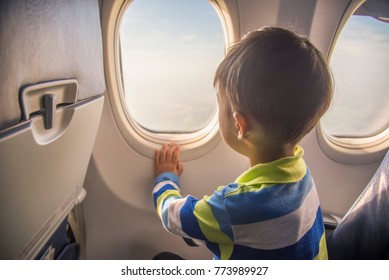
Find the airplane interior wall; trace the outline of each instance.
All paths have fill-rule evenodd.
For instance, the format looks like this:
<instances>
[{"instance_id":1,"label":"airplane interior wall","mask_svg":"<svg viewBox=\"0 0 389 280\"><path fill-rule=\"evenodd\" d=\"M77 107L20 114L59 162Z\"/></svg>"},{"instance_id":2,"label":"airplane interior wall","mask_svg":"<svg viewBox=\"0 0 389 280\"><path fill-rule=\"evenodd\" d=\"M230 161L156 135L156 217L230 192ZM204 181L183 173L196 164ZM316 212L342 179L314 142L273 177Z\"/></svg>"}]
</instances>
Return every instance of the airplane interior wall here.
<instances>
[{"instance_id":1,"label":"airplane interior wall","mask_svg":"<svg viewBox=\"0 0 389 280\"><path fill-rule=\"evenodd\" d=\"M181 238L172 235L165 231L154 210L151 194L153 186L153 160L144 156L129 145L118 123L118 115L112 101L113 89L111 75L112 68L109 53L110 49L106 42L113 35L104 28L108 20L104 15L112 13L109 9L116 7L113 1L103 0L103 33L107 94L100 126L85 183L85 187L88 193L83 206L85 221L88 259L149 259L161 251L171 251L190 259L209 259L212 255L203 247L188 247ZM346 0L291 1L283 0L225 0L224 4L230 7L240 21L234 23L239 25L240 35L264 25L274 25L292 27L298 32L309 36L324 54L329 52L331 42L342 16L350 1ZM318 142L315 129L300 142L305 151L305 158L315 179L324 212L340 216L344 215L367 184L381 161L365 164L346 164L337 162L327 157L323 152ZM247 160L233 151L219 138L219 142L206 155L184 162L184 172L182 176L182 186L184 194L191 194L198 197L211 194L215 188L235 180L248 166ZM237 2L238 10L234 7Z\"/></svg>"}]
</instances>

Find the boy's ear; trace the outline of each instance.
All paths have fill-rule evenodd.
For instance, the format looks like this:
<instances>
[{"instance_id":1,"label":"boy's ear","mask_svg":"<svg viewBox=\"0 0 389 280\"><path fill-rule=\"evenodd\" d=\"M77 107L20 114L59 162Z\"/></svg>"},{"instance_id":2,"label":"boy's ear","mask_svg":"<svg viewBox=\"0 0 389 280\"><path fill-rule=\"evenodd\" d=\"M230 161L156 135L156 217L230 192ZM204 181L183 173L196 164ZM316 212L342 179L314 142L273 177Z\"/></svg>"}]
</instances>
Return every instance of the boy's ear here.
<instances>
[{"instance_id":1,"label":"boy's ear","mask_svg":"<svg viewBox=\"0 0 389 280\"><path fill-rule=\"evenodd\" d=\"M246 138L247 133L249 128L249 123L247 117L239 112L235 111L233 114L233 115L235 122L235 126L237 127L238 131L238 139L240 140Z\"/></svg>"}]
</instances>

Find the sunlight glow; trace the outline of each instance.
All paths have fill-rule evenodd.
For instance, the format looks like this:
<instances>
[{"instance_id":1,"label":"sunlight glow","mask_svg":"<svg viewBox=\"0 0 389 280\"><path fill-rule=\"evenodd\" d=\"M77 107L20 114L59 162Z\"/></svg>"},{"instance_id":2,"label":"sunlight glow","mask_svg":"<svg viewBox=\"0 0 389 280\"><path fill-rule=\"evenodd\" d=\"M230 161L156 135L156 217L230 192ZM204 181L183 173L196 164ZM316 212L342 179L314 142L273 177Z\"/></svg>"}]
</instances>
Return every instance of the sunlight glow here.
<instances>
[{"instance_id":1,"label":"sunlight glow","mask_svg":"<svg viewBox=\"0 0 389 280\"><path fill-rule=\"evenodd\" d=\"M123 77L126 103L129 113L138 124L148 130L161 133L185 133L198 131L207 126L214 117L217 111L216 93L213 88L213 77L217 66L224 56L224 41L221 23L215 10L206 0L172 0L168 1L152 0L135 0L128 8L123 17L120 32Z\"/></svg>"}]
</instances>

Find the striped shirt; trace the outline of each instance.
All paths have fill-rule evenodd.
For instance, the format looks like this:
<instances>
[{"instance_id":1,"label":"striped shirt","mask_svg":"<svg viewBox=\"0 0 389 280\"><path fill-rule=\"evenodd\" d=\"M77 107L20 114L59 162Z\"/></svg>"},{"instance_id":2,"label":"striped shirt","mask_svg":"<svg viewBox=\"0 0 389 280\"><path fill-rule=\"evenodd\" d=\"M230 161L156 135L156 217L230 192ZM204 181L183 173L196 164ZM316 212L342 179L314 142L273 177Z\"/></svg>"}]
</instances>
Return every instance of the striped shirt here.
<instances>
[{"instance_id":1,"label":"striped shirt","mask_svg":"<svg viewBox=\"0 0 389 280\"><path fill-rule=\"evenodd\" d=\"M179 178L175 173L161 173L155 180L155 186L153 193L155 207L165 229L174 234L199 240L210 250L214 253L216 259L327 259L327 252L323 220L317 192L312 178L303 158L303 149L297 145L294 156L283 158L269 163L259 164L251 168L238 177L235 182L218 188L213 195L197 199L191 196L182 197L180 193Z\"/></svg>"}]
</instances>

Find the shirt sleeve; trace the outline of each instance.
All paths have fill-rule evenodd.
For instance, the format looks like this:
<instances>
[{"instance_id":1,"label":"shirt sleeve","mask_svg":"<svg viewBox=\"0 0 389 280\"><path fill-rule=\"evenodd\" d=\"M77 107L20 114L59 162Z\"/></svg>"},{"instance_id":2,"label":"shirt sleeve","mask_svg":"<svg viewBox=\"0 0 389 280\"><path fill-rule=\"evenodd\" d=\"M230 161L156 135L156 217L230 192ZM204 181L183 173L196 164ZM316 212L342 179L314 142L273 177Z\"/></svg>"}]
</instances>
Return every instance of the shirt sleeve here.
<instances>
[{"instance_id":1,"label":"shirt sleeve","mask_svg":"<svg viewBox=\"0 0 389 280\"><path fill-rule=\"evenodd\" d=\"M233 248L233 234L224 202L225 198L225 193L229 187L220 187L211 197L206 196L202 199L198 199L191 196L182 197L180 190L180 186L179 177L173 173L166 172L159 175L155 180L153 193L154 205L165 229L174 234L185 237L193 238L201 241L214 253L217 258L227 259L231 256Z\"/></svg>"}]
</instances>

